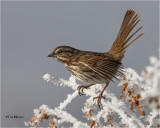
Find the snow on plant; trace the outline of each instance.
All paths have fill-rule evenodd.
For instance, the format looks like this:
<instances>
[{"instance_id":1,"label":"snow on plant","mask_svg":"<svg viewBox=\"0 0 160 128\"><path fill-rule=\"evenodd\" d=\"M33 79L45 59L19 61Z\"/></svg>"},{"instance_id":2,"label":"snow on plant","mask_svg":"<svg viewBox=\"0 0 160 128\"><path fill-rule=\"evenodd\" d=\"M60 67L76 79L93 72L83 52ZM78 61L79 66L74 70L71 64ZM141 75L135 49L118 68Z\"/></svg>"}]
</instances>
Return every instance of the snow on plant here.
<instances>
[{"instance_id":1,"label":"snow on plant","mask_svg":"<svg viewBox=\"0 0 160 128\"><path fill-rule=\"evenodd\" d=\"M90 89L84 89L84 93L89 97L85 102L82 111L88 120L91 120L89 125L85 122L80 121L64 110L70 104L73 99L79 96L77 89L78 85L74 76L70 76L69 80L60 79L56 79L49 74L45 74L43 77L45 81L50 82L58 86L66 86L71 88L75 91L73 93L68 95L66 99L57 107L53 109L46 105L41 106L37 109L34 110L34 115L29 122L25 122L25 126L40 127L42 121L49 120L50 122L48 125L49 128L54 128L65 127L64 123L69 122L73 128L81 128L92 127L96 128L100 127L104 128L109 127L122 127L139 128L160 127L160 116L159 112L160 108L160 96L158 88L158 83L160 79L160 61L154 57L150 57L150 61L151 65L146 67L144 71L140 75L134 70L130 68L124 70L124 74L120 77L120 82L117 86L123 86L120 98L117 98L114 94L107 90L103 94L105 98L101 100L102 106L101 104L101 109L97 108L97 102L93 98L98 95L99 92L102 91L102 85L98 84L89 88ZM134 113L137 107L139 111L139 115ZM129 107L127 106L129 102Z\"/></svg>"}]
</instances>

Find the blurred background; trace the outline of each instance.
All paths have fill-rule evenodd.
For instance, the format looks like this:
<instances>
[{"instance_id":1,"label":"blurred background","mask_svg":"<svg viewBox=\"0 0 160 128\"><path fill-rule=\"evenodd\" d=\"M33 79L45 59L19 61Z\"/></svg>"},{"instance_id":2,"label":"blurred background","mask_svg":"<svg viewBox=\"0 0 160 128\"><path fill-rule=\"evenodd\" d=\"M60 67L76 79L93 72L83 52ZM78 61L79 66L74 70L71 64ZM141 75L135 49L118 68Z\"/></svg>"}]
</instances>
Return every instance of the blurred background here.
<instances>
[{"instance_id":1,"label":"blurred background","mask_svg":"<svg viewBox=\"0 0 160 128\"><path fill-rule=\"evenodd\" d=\"M2 62L1 93L2 113L1 115L3 127L24 127L24 122L29 121L33 114L33 109L39 108L43 104L49 105L52 108L58 107L60 102L66 99L68 93L73 93L72 89L65 87L58 87L50 83L46 83L43 79L44 74L49 73L56 78L61 78L68 79L71 75L69 71L65 67L65 66L56 60L47 57L55 47L62 45L68 45L79 49L100 52L108 51L111 47L117 35L126 11L129 9L135 10L140 16L141 21L136 28L139 28L142 24L144 28L140 31L146 34L129 47L124 57L123 62L125 68L129 67L135 69L139 74L149 63L149 57L154 56L158 57L159 37L159 1L141 1L143 2L135 1L136 2L126 1L98 1L91 2L81 1L33 1L1 1L1 57ZM80 121L87 122L87 120L81 110L83 107L86 96L79 96L65 109ZM107 89L114 93L119 97L121 88L116 86L119 81L115 81L115 83L111 83ZM23 116L23 118L15 119L9 119L5 117L8 115L12 115ZM79 84L86 84L78 81Z\"/></svg>"}]
</instances>

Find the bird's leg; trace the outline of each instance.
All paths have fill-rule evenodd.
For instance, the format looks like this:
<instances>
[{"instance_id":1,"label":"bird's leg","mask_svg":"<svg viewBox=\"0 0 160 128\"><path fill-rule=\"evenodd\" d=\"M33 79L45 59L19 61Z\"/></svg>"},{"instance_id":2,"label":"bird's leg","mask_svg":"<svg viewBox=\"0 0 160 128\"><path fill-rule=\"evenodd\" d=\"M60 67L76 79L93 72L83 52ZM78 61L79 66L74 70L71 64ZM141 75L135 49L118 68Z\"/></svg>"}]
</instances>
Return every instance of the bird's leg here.
<instances>
[{"instance_id":1,"label":"bird's leg","mask_svg":"<svg viewBox=\"0 0 160 128\"><path fill-rule=\"evenodd\" d=\"M94 85L95 84L90 84L86 86L83 85L78 87L77 89L80 96L82 95L86 95L84 94L83 93L84 87L85 89L89 88L89 87ZM82 93L81 94L81 92L82 92Z\"/></svg>"},{"instance_id":2,"label":"bird's leg","mask_svg":"<svg viewBox=\"0 0 160 128\"><path fill-rule=\"evenodd\" d=\"M93 100L97 99L97 104L99 107L100 109L101 102L101 98L106 99L104 98L106 97L102 96L104 91L107 87L109 84L109 82L107 82L105 86L99 95L99 96L93 98Z\"/></svg>"}]
</instances>

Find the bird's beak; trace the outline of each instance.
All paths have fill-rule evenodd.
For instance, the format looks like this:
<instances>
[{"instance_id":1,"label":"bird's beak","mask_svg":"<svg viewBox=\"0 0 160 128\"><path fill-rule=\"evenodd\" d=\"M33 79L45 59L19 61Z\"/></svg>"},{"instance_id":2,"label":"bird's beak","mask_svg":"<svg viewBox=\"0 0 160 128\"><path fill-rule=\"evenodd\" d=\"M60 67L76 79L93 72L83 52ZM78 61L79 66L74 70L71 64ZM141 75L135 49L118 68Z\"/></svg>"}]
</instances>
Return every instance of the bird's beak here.
<instances>
[{"instance_id":1,"label":"bird's beak","mask_svg":"<svg viewBox=\"0 0 160 128\"><path fill-rule=\"evenodd\" d=\"M49 57L55 57L55 53L53 51L52 53L47 56Z\"/></svg>"}]
</instances>

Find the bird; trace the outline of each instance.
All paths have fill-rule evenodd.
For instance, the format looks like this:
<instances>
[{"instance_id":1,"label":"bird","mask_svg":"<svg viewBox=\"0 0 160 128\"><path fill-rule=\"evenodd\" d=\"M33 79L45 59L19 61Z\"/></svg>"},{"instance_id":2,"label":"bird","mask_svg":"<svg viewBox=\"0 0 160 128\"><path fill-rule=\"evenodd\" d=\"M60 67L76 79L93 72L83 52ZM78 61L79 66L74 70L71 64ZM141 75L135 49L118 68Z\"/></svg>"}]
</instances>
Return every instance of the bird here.
<instances>
[{"instance_id":1,"label":"bird","mask_svg":"<svg viewBox=\"0 0 160 128\"><path fill-rule=\"evenodd\" d=\"M114 78L119 80L119 76L121 76L124 72L123 67L122 60L126 51L128 47L144 34L144 33L139 34L138 36L134 37L142 28L143 26L140 27L133 32L132 32L135 27L140 21L139 17L140 17L138 13L131 9L127 10L123 19L120 29L114 42L112 46L108 52L101 52L85 51L81 50L68 46L59 46L54 49L52 53L47 56L51 57L56 59L65 65L65 66L71 73L73 75L79 80L88 84L77 87L79 95L84 95L83 90L88 88L96 84L105 84L104 88L103 89L98 96L93 98L93 100L97 99L97 104L100 108L101 103L101 99L104 98L103 93L111 81L112 83Z\"/></svg>"}]
</instances>

